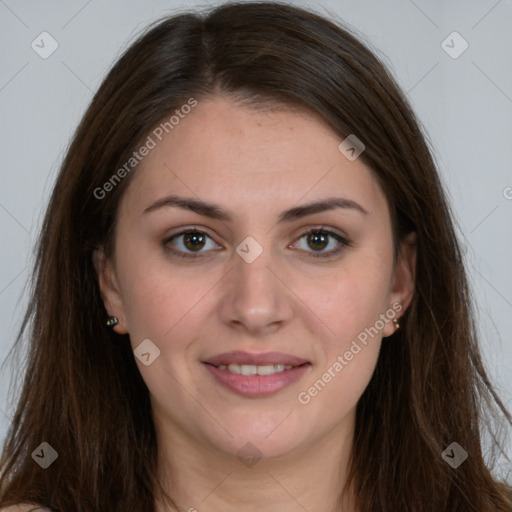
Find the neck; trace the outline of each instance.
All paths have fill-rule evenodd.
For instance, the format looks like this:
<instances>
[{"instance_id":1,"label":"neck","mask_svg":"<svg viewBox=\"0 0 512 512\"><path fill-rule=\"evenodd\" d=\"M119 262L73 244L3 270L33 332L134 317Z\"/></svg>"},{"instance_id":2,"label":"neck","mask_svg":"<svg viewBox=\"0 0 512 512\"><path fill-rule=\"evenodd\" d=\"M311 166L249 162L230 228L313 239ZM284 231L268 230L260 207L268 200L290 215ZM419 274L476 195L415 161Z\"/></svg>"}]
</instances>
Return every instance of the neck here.
<instances>
[{"instance_id":1,"label":"neck","mask_svg":"<svg viewBox=\"0 0 512 512\"><path fill-rule=\"evenodd\" d=\"M159 466L158 475L163 487L178 505L179 509L171 508L158 498L155 512L166 512L184 511L191 512L229 512L233 511L256 512L263 510L282 512L313 510L320 512L353 512L352 500L348 500L344 507L340 508L338 501L345 481L348 462L351 451L353 435L353 416L340 432L340 428L334 430L322 439L317 439L308 447L297 448L291 453L271 458L240 458L225 453L191 438L185 433L156 427L159 450Z\"/></svg>"}]
</instances>

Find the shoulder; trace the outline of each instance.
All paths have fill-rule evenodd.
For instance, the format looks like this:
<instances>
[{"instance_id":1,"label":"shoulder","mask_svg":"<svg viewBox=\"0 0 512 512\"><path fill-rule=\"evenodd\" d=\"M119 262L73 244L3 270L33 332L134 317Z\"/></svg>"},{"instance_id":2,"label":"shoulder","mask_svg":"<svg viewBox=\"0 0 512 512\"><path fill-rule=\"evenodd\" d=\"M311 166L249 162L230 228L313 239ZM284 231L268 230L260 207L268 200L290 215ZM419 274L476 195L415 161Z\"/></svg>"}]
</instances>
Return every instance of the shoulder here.
<instances>
[{"instance_id":1,"label":"shoulder","mask_svg":"<svg viewBox=\"0 0 512 512\"><path fill-rule=\"evenodd\" d=\"M47 509L42 507L40 507L37 505L23 504L19 504L19 505L10 506L5 508L0 508L0 512L51 512Z\"/></svg>"}]
</instances>

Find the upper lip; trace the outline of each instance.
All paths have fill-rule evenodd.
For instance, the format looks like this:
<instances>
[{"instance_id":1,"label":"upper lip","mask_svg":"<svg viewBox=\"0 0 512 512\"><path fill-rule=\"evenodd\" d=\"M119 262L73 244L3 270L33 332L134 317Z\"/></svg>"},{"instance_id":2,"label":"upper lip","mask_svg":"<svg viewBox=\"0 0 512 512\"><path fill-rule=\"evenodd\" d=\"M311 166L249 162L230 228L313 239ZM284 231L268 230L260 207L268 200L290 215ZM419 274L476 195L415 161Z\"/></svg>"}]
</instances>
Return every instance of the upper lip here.
<instances>
[{"instance_id":1,"label":"upper lip","mask_svg":"<svg viewBox=\"0 0 512 512\"><path fill-rule=\"evenodd\" d=\"M288 366L299 366L308 362L307 360L288 354L276 352L269 352L256 354L242 351L233 351L230 352L219 354L203 361L203 363L208 363L215 366L232 364L247 365L261 365L278 364Z\"/></svg>"}]
</instances>

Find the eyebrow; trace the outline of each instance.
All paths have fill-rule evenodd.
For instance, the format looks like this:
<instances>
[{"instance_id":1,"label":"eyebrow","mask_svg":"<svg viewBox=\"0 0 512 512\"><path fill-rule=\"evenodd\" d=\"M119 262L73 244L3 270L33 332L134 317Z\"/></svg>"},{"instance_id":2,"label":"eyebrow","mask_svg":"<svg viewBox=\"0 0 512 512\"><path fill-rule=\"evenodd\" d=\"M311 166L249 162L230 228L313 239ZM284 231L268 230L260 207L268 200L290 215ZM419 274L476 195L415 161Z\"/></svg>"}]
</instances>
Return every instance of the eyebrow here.
<instances>
[{"instance_id":1,"label":"eyebrow","mask_svg":"<svg viewBox=\"0 0 512 512\"><path fill-rule=\"evenodd\" d=\"M144 210L143 214L155 211L165 207L176 207L192 211L200 215L223 221L232 221L233 217L231 212L218 205L197 199L171 195L166 197L159 199ZM352 200L340 197L329 197L324 199L288 209L280 214L278 222L289 222L310 215L339 208L346 209L350 209L361 213L367 215L368 213L360 204Z\"/></svg>"}]
</instances>

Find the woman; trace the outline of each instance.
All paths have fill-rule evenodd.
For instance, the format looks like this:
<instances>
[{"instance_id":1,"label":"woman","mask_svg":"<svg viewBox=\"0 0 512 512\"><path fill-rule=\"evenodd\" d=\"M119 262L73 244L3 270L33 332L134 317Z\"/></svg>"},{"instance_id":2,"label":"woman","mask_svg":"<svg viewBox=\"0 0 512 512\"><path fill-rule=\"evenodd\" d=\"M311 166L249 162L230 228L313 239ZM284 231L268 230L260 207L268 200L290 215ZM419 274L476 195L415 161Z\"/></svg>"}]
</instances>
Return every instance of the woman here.
<instances>
[{"instance_id":1,"label":"woman","mask_svg":"<svg viewBox=\"0 0 512 512\"><path fill-rule=\"evenodd\" d=\"M349 31L305 10L278 3L239 3L220 6L203 17L184 13L160 21L126 51L101 85L75 134L55 186L40 235L34 290L25 324L32 330L28 366L18 407L3 450L0 501L2 508L22 503L58 512L211 510L412 511L511 511L511 489L494 480L482 456L482 427L499 413L512 420L490 383L479 356L467 279L447 202L420 125L388 71Z\"/></svg>"}]
</instances>

